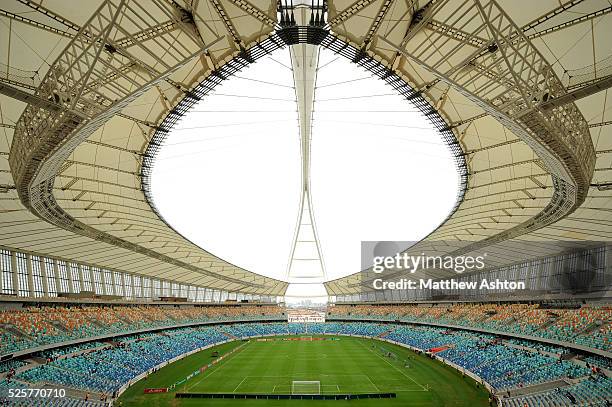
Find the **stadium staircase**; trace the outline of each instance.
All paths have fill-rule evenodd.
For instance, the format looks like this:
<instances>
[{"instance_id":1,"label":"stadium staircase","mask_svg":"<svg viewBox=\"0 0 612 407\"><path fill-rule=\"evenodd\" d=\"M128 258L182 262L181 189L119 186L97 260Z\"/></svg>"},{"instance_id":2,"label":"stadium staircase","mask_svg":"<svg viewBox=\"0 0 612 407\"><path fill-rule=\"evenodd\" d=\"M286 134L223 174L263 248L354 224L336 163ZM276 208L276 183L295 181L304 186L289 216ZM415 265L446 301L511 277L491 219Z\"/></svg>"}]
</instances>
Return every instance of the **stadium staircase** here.
<instances>
[{"instance_id":1,"label":"stadium staircase","mask_svg":"<svg viewBox=\"0 0 612 407\"><path fill-rule=\"evenodd\" d=\"M108 324L102 321L99 321L95 319L88 319L88 322L93 326L99 330L102 330L108 328Z\"/></svg>"},{"instance_id":2,"label":"stadium staircase","mask_svg":"<svg viewBox=\"0 0 612 407\"><path fill-rule=\"evenodd\" d=\"M473 366L471 370L473 370L483 368L486 366L497 363L500 360L496 359L487 359L481 363Z\"/></svg>"},{"instance_id":3,"label":"stadium staircase","mask_svg":"<svg viewBox=\"0 0 612 407\"><path fill-rule=\"evenodd\" d=\"M583 329L578 332L578 335L588 335L600 329L606 322L602 320L598 320L593 322L589 324Z\"/></svg>"},{"instance_id":4,"label":"stadium staircase","mask_svg":"<svg viewBox=\"0 0 612 407\"><path fill-rule=\"evenodd\" d=\"M28 359L34 362L34 365L31 366L33 366L42 364L46 364L47 360L46 359L42 357L36 357L38 356Z\"/></svg>"},{"instance_id":5,"label":"stadium staircase","mask_svg":"<svg viewBox=\"0 0 612 407\"><path fill-rule=\"evenodd\" d=\"M83 400L87 394L90 400L96 400L105 393L103 393L91 390L86 390L78 389L64 385L59 385L56 383L49 383L44 381L40 382L32 383L23 381L15 380L25 386L34 388L55 389L63 389L66 393L66 398L80 399Z\"/></svg>"},{"instance_id":6,"label":"stadium staircase","mask_svg":"<svg viewBox=\"0 0 612 407\"><path fill-rule=\"evenodd\" d=\"M229 339L236 340L240 339L240 338L229 333L224 330L219 330L219 332L229 338Z\"/></svg>"},{"instance_id":7,"label":"stadium staircase","mask_svg":"<svg viewBox=\"0 0 612 407\"><path fill-rule=\"evenodd\" d=\"M541 349L536 349L526 346L515 344L505 340L502 341L503 345L509 347L523 350L534 353L538 353L553 358L558 358L561 360L570 360L575 358L576 354L571 352L568 352L560 354L551 352Z\"/></svg>"},{"instance_id":8,"label":"stadium staircase","mask_svg":"<svg viewBox=\"0 0 612 407\"><path fill-rule=\"evenodd\" d=\"M118 315L116 318L124 324L124 325L129 326L134 322L127 317L128 316Z\"/></svg>"},{"instance_id":9,"label":"stadium staircase","mask_svg":"<svg viewBox=\"0 0 612 407\"><path fill-rule=\"evenodd\" d=\"M55 384L55 388L62 388L66 390L66 397L72 398L75 399L84 399L85 395L89 395L89 399L91 400L95 400L99 398L103 393L81 390L63 386L59 387ZM54 386L48 386L48 388L52 388ZM96 394L99 397L95 397Z\"/></svg>"},{"instance_id":10,"label":"stadium staircase","mask_svg":"<svg viewBox=\"0 0 612 407\"><path fill-rule=\"evenodd\" d=\"M554 389L566 387L574 383L569 383L568 381L561 379L551 381L510 389L505 389L499 391L496 393L505 395L509 394L511 397L545 392Z\"/></svg>"},{"instance_id":11,"label":"stadium staircase","mask_svg":"<svg viewBox=\"0 0 612 407\"><path fill-rule=\"evenodd\" d=\"M534 371L547 368L554 365L557 362L552 362L550 363L549 363L537 366L530 369L526 369L519 372L513 375L513 379L520 379L520 378L525 376ZM515 385L516 386L510 388L523 388L527 386L523 386ZM540 384L542 383L537 383Z\"/></svg>"},{"instance_id":12,"label":"stadium staircase","mask_svg":"<svg viewBox=\"0 0 612 407\"><path fill-rule=\"evenodd\" d=\"M90 389L81 389L69 386L65 384L59 385L59 387L57 383L50 383L45 381L31 382L27 382L18 380L14 380L29 387L36 388L60 388L65 389L67 396L70 395L73 397L82 398L86 395L84 394L94 395L101 396L103 393ZM68 375L74 375L84 377L84 374L60 367L54 366L51 368L64 372Z\"/></svg>"},{"instance_id":13,"label":"stadium staircase","mask_svg":"<svg viewBox=\"0 0 612 407\"><path fill-rule=\"evenodd\" d=\"M538 326L538 331L544 331L549 327L555 324L563 319L563 316L561 315L556 314L549 311L548 314L549 318L548 321L547 321L542 324Z\"/></svg>"},{"instance_id":14,"label":"stadium staircase","mask_svg":"<svg viewBox=\"0 0 612 407\"><path fill-rule=\"evenodd\" d=\"M28 335L19 329L10 324L0 324L0 329L1 329L11 334L17 338L29 341L33 341L33 338L29 335Z\"/></svg>"},{"instance_id":15,"label":"stadium staircase","mask_svg":"<svg viewBox=\"0 0 612 407\"><path fill-rule=\"evenodd\" d=\"M70 330L66 328L63 324L58 321L49 321L50 325L57 330L62 333L69 333L70 331Z\"/></svg>"},{"instance_id":16,"label":"stadium staircase","mask_svg":"<svg viewBox=\"0 0 612 407\"><path fill-rule=\"evenodd\" d=\"M454 346L448 345L443 345L441 346L440 346L428 349L428 353L429 352L433 354L436 354L446 350L453 347Z\"/></svg>"},{"instance_id":17,"label":"stadium staircase","mask_svg":"<svg viewBox=\"0 0 612 407\"><path fill-rule=\"evenodd\" d=\"M476 317L478 318L473 319L473 322L478 323L482 323L487 322L489 321L491 317L492 317L497 313L492 313L494 314L487 314L480 316Z\"/></svg>"},{"instance_id":18,"label":"stadium staircase","mask_svg":"<svg viewBox=\"0 0 612 407\"><path fill-rule=\"evenodd\" d=\"M396 329L395 327L390 329L389 329L376 336L376 338L384 338Z\"/></svg>"}]
</instances>

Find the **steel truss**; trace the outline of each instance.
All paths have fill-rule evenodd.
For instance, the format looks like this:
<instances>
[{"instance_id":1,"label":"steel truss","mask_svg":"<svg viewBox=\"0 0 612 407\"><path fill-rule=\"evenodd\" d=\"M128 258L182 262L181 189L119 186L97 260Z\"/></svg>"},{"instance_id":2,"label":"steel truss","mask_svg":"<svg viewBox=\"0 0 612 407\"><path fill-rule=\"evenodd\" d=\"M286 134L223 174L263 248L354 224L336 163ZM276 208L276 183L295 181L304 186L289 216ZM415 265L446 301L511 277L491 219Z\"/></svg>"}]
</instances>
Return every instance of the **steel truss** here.
<instances>
[{"instance_id":1,"label":"steel truss","mask_svg":"<svg viewBox=\"0 0 612 407\"><path fill-rule=\"evenodd\" d=\"M548 205L537 215L507 230L467 246L464 250L471 251L493 243L517 237L551 224L570 214L584 202L594 170L595 156L587 122L574 104L568 104L545 110L538 106L543 102L558 97L566 93L559 79L545 60L520 29L511 20L494 0L467 0L452 14L437 18L445 1L436 2L428 11L428 20L434 19L458 31L466 32L469 25L469 38L453 41L444 33L433 31L424 36L415 29L409 31L405 39L399 43L380 37L383 42L454 88L516 134L534 150L553 177L554 194ZM469 46L485 39L480 47ZM437 49L444 49L444 53L436 54ZM419 24L424 25L429 21L425 19Z\"/></svg>"},{"instance_id":2,"label":"steel truss","mask_svg":"<svg viewBox=\"0 0 612 407\"><path fill-rule=\"evenodd\" d=\"M55 108L50 109L42 104L29 104L15 127L15 135L9 158L11 169L20 200L33 213L47 221L66 230L152 257L164 262L235 284L239 287L265 291L269 288L253 282L246 286L245 281L201 268L100 231L72 217L63 210L52 195L55 178L73 150L99 127L149 89L198 56L221 39L214 32L207 35L213 38L209 44L203 44L199 35L186 24L173 6L162 0L150 2L147 7L123 0L105 1L74 38L51 68L34 95L37 99L50 101ZM177 32L161 31L140 41L133 36L159 23L156 19L160 14L183 29ZM132 39L129 50L121 47L117 40ZM158 56L153 48L161 46L168 52ZM130 30L118 23L120 19Z\"/></svg>"}]
</instances>

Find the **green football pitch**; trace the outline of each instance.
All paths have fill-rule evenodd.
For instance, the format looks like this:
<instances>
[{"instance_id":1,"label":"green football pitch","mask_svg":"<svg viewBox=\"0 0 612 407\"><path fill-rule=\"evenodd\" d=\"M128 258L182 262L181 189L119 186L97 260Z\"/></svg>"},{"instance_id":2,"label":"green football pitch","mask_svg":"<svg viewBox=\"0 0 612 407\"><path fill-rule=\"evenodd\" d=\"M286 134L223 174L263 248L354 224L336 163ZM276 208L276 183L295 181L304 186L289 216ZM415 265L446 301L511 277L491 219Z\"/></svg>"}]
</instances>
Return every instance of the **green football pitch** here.
<instances>
[{"instance_id":1,"label":"green football pitch","mask_svg":"<svg viewBox=\"0 0 612 407\"><path fill-rule=\"evenodd\" d=\"M196 353L163 368L132 386L121 396L119 405L124 407L137 406L153 407L158 406L330 406L342 405L360 406L487 406L488 394L482 386L453 369L439 362L401 347L378 340L339 336L337 340L305 341L238 341L225 344ZM346 394L391 392L398 394L396 399L331 400L244 400L222 399L175 399L175 392L291 394L293 381L319 381L321 394ZM192 378L169 393L144 394L144 388L168 387L216 358L211 355L215 351L227 356L211 368Z\"/></svg>"}]
</instances>

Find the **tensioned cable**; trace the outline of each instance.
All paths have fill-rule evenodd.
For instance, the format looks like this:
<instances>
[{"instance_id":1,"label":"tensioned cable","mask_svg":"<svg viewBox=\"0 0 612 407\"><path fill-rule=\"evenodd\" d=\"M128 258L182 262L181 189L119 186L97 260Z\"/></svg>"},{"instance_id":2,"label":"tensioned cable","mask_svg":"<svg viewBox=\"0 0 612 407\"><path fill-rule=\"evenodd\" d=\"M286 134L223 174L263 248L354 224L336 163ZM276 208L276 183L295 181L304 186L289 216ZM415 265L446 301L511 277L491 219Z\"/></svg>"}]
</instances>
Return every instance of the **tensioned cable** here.
<instances>
[{"instance_id":1,"label":"tensioned cable","mask_svg":"<svg viewBox=\"0 0 612 407\"><path fill-rule=\"evenodd\" d=\"M295 120L270 120L272 121L250 122L236 123L220 124L204 126L197 126L185 128L178 128L172 129L172 132L190 130L206 128L215 128L222 127L239 126L259 124L270 123L284 122L288 122L288 121L292 122Z\"/></svg>"},{"instance_id":2,"label":"tensioned cable","mask_svg":"<svg viewBox=\"0 0 612 407\"><path fill-rule=\"evenodd\" d=\"M564 70L563 66L560 61L569 53L583 40L585 36L589 34L592 30L590 28L581 36L559 57L557 57L553 52L553 56L555 56L555 62L550 65L553 66L558 63ZM595 24L594 22L594 27L595 27L604 19L599 19ZM542 41L545 43L546 45L546 41Z\"/></svg>"},{"instance_id":3,"label":"tensioned cable","mask_svg":"<svg viewBox=\"0 0 612 407\"><path fill-rule=\"evenodd\" d=\"M266 81L249 78L236 75L233 75L234 78L236 78L249 81L261 83L271 85L285 88L294 89L294 87L293 86L285 85L277 83Z\"/></svg>"},{"instance_id":4,"label":"tensioned cable","mask_svg":"<svg viewBox=\"0 0 612 407\"><path fill-rule=\"evenodd\" d=\"M243 98L250 99L267 100L284 101L291 102L295 102L297 101L293 99L273 98L256 96L244 95L223 94L221 93L215 93L211 95L218 96L230 97Z\"/></svg>"},{"instance_id":5,"label":"tensioned cable","mask_svg":"<svg viewBox=\"0 0 612 407\"><path fill-rule=\"evenodd\" d=\"M192 110L189 112L204 113L297 113L297 110L242 110L236 109L238 110Z\"/></svg>"},{"instance_id":6,"label":"tensioned cable","mask_svg":"<svg viewBox=\"0 0 612 407\"><path fill-rule=\"evenodd\" d=\"M336 98L322 99L318 99L317 102L339 101L340 100L360 99L364 99L380 97L393 96L401 97L402 96L394 93L392 94L385 94L365 95L355 96Z\"/></svg>"},{"instance_id":7,"label":"tensioned cable","mask_svg":"<svg viewBox=\"0 0 612 407\"><path fill-rule=\"evenodd\" d=\"M316 112L319 113L420 113L420 110L323 110L317 109Z\"/></svg>"},{"instance_id":8,"label":"tensioned cable","mask_svg":"<svg viewBox=\"0 0 612 407\"><path fill-rule=\"evenodd\" d=\"M348 124L365 125L383 127L390 127L405 128L416 129L436 131L433 128L407 125L398 125L394 124L369 122L345 121L335 120L320 119L316 119L317 122L324 122L339 123Z\"/></svg>"},{"instance_id":9,"label":"tensioned cable","mask_svg":"<svg viewBox=\"0 0 612 407\"><path fill-rule=\"evenodd\" d=\"M49 53L48 52L47 56L43 62L38 67L35 72L37 72L38 73L42 67L45 62L46 64L46 59L50 58L53 53L54 53L56 49L62 42L62 37L59 37L56 43Z\"/></svg>"},{"instance_id":10,"label":"tensioned cable","mask_svg":"<svg viewBox=\"0 0 612 407\"><path fill-rule=\"evenodd\" d=\"M275 59L271 57L269 57L269 59L286 68L292 72L293 72L292 68Z\"/></svg>"},{"instance_id":11,"label":"tensioned cable","mask_svg":"<svg viewBox=\"0 0 612 407\"><path fill-rule=\"evenodd\" d=\"M443 145L441 140L440 143L430 141L411 139L403 137L391 136L382 133L378 134L373 134L371 133L367 134L362 134L357 135L339 134L334 134L335 137L373 137L378 138L383 137L386 139L391 139L403 141L409 143L422 144L426 144L438 146ZM439 155L442 156L444 155Z\"/></svg>"},{"instance_id":12,"label":"tensioned cable","mask_svg":"<svg viewBox=\"0 0 612 407\"><path fill-rule=\"evenodd\" d=\"M23 42L25 46L33 52L42 62L50 67L52 66L47 62L45 58L44 58L25 41L12 27L8 25L1 19L0 18L0 23L1 23L13 34Z\"/></svg>"},{"instance_id":13,"label":"tensioned cable","mask_svg":"<svg viewBox=\"0 0 612 407\"><path fill-rule=\"evenodd\" d=\"M316 86L315 90L323 88L331 87L360 81L370 79L373 77L369 76L367 77L359 78L350 80L342 81L334 83Z\"/></svg>"},{"instance_id":14,"label":"tensioned cable","mask_svg":"<svg viewBox=\"0 0 612 407\"><path fill-rule=\"evenodd\" d=\"M165 157L159 157L158 160L163 161L167 161L171 160L178 159L190 156L199 155L205 153L222 150L228 149L237 147L235 146L237 145L233 145L229 146L226 146L214 148L205 149L182 154ZM183 164L185 163L181 163L179 164Z\"/></svg>"},{"instance_id":15,"label":"tensioned cable","mask_svg":"<svg viewBox=\"0 0 612 407\"><path fill-rule=\"evenodd\" d=\"M254 136L252 132L247 134L236 134L214 137L207 137L194 140L190 140L182 141L171 143L164 143L163 146L171 146L187 144L193 143L197 143L215 140L221 140L229 138L248 136ZM265 134L257 134L257 136L277 136L273 133L267 133Z\"/></svg>"},{"instance_id":16,"label":"tensioned cable","mask_svg":"<svg viewBox=\"0 0 612 407\"><path fill-rule=\"evenodd\" d=\"M333 63L340 59L340 57L336 57L336 58L328 62L317 68L317 71L319 71Z\"/></svg>"}]
</instances>

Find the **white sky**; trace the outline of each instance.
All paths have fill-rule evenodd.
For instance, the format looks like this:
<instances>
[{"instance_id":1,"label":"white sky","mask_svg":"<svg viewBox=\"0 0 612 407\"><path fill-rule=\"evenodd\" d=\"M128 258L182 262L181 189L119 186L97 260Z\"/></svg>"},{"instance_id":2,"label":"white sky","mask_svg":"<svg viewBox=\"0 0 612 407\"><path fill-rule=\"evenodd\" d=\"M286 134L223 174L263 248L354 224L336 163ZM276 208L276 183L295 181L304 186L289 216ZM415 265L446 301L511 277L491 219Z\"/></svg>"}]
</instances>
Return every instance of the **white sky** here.
<instances>
[{"instance_id":1,"label":"white sky","mask_svg":"<svg viewBox=\"0 0 612 407\"><path fill-rule=\"evenodd\" d=\"M168 137L156 160L151 180L154 201L163 217L181 233L204 249L236 265L260 274L282 279L285 275L298 213L301 183L298 119L289 53L285 48L262 59L223 83L210 95L197 104ZM418 110L382 81L341 57L322 49L320 57L312 137L311 186L314 214L328 278L334 279L360 270L360 241L365 240L387 240L416 241L427 235L444 219L455 204L459 180L450 152L439 135Z\"/></svg>"}]
</instances>

